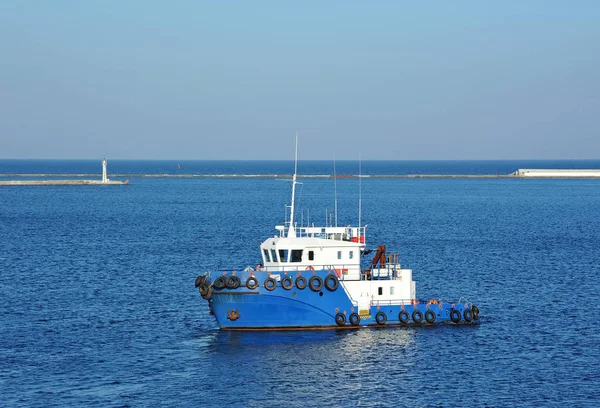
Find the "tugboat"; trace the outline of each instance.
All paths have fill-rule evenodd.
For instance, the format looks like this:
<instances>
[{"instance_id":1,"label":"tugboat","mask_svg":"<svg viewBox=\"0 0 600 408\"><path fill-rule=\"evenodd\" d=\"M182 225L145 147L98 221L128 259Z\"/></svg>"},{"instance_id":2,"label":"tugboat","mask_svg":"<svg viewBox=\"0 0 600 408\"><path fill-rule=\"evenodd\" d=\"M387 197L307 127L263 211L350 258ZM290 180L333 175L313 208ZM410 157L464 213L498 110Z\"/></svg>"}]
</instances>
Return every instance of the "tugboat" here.
<instances>
[{"instance_id":1,"label":"tugboat","mask_svg":"<svg viewBox=\"0 0 600 408\"><path fill-rule=\"evenodd\" d=\"M361 268L360 256L367 253L366 226L348 227L327 226L323 227L307 226L298 227L294 222L294 204L297 174L297 139L289 222L275 228L279 234L264 241L260 246L262 261L255 267L208 272L197 277L195 284L221 329L234 330L322 329L450 324L474 324L479 322L479 309L465 298L451 303L440 299L419 299L416 295L416 286L411 269L401 268L398 253L386 253L386 245L379 245L368 268Z\"/></svg>"}]
</instances>

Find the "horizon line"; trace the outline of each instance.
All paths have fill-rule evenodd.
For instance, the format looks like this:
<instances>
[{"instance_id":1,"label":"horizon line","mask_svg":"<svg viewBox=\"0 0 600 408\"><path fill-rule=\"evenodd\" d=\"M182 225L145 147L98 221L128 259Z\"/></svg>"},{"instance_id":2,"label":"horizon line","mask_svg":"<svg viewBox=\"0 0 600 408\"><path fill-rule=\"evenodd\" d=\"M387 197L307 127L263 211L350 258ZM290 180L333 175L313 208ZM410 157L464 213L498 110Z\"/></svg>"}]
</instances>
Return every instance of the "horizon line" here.
<instances>
[{"instance_id":1,"label":"horizon line","mask_svg":"<svg viewBox=\"0 0 600 408\"><path fill-rule=\"evenodd\" d=\"M548 161L598 161L600 158L579 158L498 158L492 159L488 158L484 159L463 158L459 159L366 159L362 158L361 161L378 162L395 162L442 161L450 162L457 161ZM244 162L293 162L294 158L286 159L229 159L175 159L169 158L165 159L149 158L112 158L105 156L108 161L151 161L194 162L206 161L221 162L231 161ZM102 160L102 156L97 158L0 158L0 160L52 161L91 161ZM333 159L299 159L299 162L331 162ZM336 159L335 162L358 162L360 159Z\"/></svg>"}]
</instances>

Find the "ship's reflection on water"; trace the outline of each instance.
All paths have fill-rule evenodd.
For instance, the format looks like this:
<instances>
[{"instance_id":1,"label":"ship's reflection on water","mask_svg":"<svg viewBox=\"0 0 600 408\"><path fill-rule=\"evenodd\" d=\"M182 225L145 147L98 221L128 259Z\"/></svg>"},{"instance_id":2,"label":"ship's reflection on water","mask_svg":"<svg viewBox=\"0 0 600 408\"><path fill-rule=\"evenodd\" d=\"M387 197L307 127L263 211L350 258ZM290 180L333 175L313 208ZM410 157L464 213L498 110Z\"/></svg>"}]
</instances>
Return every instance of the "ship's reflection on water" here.
<instances>
[{"instance_id":1,"label":"ship's reflection on water","mask_svg":"<svg viewBox=\"0 0 600 408\"><path fill-rule=\"evenodd\" d=\"M327 354L329 359L337 359L341 361L356 360L360 356L369 356L372 351L392 348L397 352L412 353L415 343L416 330L412 328L399 328L374 329L330 330L267 331L224 331L216 330L203 337L202 348L210 353L219 354L223 353L229 356L237 354L246 354L250 348L254 355L261 354L280 353L285 349L296 354L309 355L313 354L318 355Z\"/></svg>"},{"instance_id":2,"label":"ship's reflection on water","mask_svg":"<svg viewBox=\"0 0 600 408\"><path fill-rule=\"evenodd\" d=\"M244 406L285 405L285 400L291 397L298 403L312 401L320 406L343 406L366 405L378 399L371 394L380 388L385 393L390 391L389 384L407 383L418 361L419 328L398 328L370 329L282 331L211 331L196 339L196 355L202 360L208 360L215 373L232 373L231 386L251 386L254 393L237 401ZM218 389L219 385L209 373L199 370L196 374L208 386ZM377 376L383 369L387 374L383 384ZM337 390L337 395L330 390Z\"/></svg>"}]
</instances>

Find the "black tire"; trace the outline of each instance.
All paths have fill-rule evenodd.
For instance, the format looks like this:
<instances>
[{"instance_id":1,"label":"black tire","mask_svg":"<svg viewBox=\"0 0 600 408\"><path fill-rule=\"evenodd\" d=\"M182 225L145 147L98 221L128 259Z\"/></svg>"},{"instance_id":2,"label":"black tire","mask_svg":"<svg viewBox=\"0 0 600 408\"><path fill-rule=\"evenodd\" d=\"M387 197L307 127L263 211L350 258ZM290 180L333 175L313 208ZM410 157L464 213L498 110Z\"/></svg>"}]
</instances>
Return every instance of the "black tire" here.
<instances>
[{"instance_id":1,"label":"black tire","mask_svg":"<svg viewBox=\"0 0 600 408\"><path fill-rule=\"evenodd\" d=\"M227 278L226 283L227 288L232 289L236 289L240 286L241 282L239 277L235 276L229 276L231 277Z\"/></svg>"},{"instance_id":2,"label":"black tire","mask_svg":"<svg viewBox=\"0 0 600 408\"><path fill-rule=\"evenodd\" d=\"M360 316L356 313L352 313L349 317L349 319L350 325L355 326L359 326L361 321Z\"/></svg>"},{"instance_id":3,"label":"black tire","mask_svg":"<svg viewBox=\"0 0 600 408\"><path fill-rule=\"evenodd\" d=\"M329 275L325 278L324 283L325 287L330 291L334 291L338 288L339 284L339 281L337 277L333 275Z\"/></svg>"},{"instance_id":4,"label":"black tire","mask_svg":"<svg viewBox=\"0 0 600 408\"><path fill-rule=\"evenodd\" d=\"M312 291L317 292L321 291L323 287L323 280L318 276L312 276L309 280L309 286Z\"/></svg>"},{"instance_id":5,"label":"black tire","mask_svg":"<svg viewBox=\"0 0 600 408\"><path fill-rule=\"evenodd\" d=\"M196 279L195 280L195 287L199 287L205 280L206 279L206 275L198 275Z\"/></svg>"},{"instance_id":6,"label":"black tire","mask_svg":"<svg viewBox=\"0 0 600 408\"><path fill-rule=\"evenodd\" d=\"M294 284L293 280L290 276L286 276L281 282L282 287L287 290L293 289L292 288Z\"/></svg>"},{"instance_id":7,"label":"black tire","mask_svg":"<svg viewBox=\"0 0 600 408\"><path fill-rule=\"evenodd\" d=\"M259 284L257 277L251 276L246 280L246 286L247 288L252 290L258 288Z\"/></svg>"},{"instance_id":8,"label":"black tire","mask_svg":"<svg viewBox=\"0 0 600 408\"><path fill-rule=\"evenodd\" d=\"M276 280L274 278L270 277L268 277L264 282L264 286L267 290L272 291L276 288L277 284Z\"/></svg>"},{"instance_id":9,"label":"black tire","mask_svg":"<svg viewBox=\"0 0 600 408\"><path fill-rule=\"evenodd\" d=\"M468 323L470 323L473 319L473 313L472 309L465 309L463 313L464 320Z\"/></svg>"},{"instance_id":10,"label":"black tire","mask_svg":"<svg viewBox=\"0 0 600 408\"><path fill-rule=\"evenodd\" d=\"M408 323L410 317L408 313L404 310L402 310L399 314L399 316L398 317L400 322L404 324Z\"/></svg>"},{"instance_id":11,"label":"black tire","mask_svg":"<svg viewBox=\"0 0 600 408\"><path fill-rule=\"evenodd\" d=\"M375 319L378 325L385 325L386 321L387 321L387 317L385 313L381 311L380 311L376 314Z\"/></svg>"},{"instance_id":12,"label":"black tire","mask_svg":"<svg viewBox=\"0 0 600 408\"><path fill-rule=\"evenodd\" d=\"M211 287L211 286L203 282L203 283L200 284L198 288L201 296L205 296L208 292Z\"/></svg>"},{"instance_id":13,"label":"black tire","mask_svg":"<svg viewBox=\"0 0 600 408\"><path fill-rule=\"evenodd\" d=\"M414 310L412 314L412 319L415 323L419 324L422 323L423 318L423 314L422 312L418 310Z\"/></svg>"},{"instance_id":14,"label":"black tire","mask_svg":"<svg viewBox=\"0 0 600 408\"><path fill-rule=\"evenodd\" d=\"M207 288L205 292L200 291L202 298L208 301L209 300L212 298L213 287L204 283L199 287L199 291L201 287L202 289L202 285L206 285L206 289Z\"/></svg>"},{"instance_id":15,"label":"black tire","mask_svg":"<svg viewBox=\"0 0 600 408\"><path fill-rule=\"evenodd\" d=\"M473 320L479 320L479 310L477 306L473 305L472 307L473 315Z\"/></svg>"},{"instance_id":16,"label":"black tire","mask_svg":"<svg viewBox=\"0 0 600 408\"><path fill-rule=\"evenodd\" d=\"M213 284L213 285L216 290L220 290L226 287L226 279L224 276L220 276L216 278Z\"/></svg>"},{"instance_id":17,"label":"black tire","mask_svg":"<svg viewBox=\"0 0 600 408\"><path fill-rule=\"evenodd\" d=\"M435 313L431 310L427 310L424 316L426 321L431 324L435 322L437 317Z\"/></svg>"},{"instance_id":18,"label":"black tire","mask_svg":"<svg viewBox=\"0 0 600 408\"><path fill-rule=\"evenodd\" d=\"M337 313L335 317L336 324L339 326L344 326L346 323L346 316L342 313Z\"/></svg>"},{"instance_id":19,"label":"black tire","mask_svg":"<svg viewBox=\"0 0 600 408\"><path fill-rule=\"evenodd\" d=\"M450 318L452 322L457 323L459 323L461 319L461 314L459 310L453 309L450 314Z\"/></svg>"},{"instance_id":20,"label":"black tire","mask_svg":"<svg viewBox=\"0 0 600 408\"><path fill-rule=\"evenodd\" d=\"M300 276L298 276L295 281L295 283L296 287L300 290L304 290L307 286L307 281L304 277Z\"/></svg>"}]
</instances>

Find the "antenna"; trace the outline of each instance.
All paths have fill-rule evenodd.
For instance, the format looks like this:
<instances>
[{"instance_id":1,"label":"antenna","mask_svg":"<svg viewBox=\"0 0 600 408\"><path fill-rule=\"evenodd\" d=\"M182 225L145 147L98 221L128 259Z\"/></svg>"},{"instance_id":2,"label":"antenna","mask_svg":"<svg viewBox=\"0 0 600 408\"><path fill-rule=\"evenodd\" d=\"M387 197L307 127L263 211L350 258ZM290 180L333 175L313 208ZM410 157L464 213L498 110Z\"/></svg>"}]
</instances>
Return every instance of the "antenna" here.
<instances>
[{"instance_id":1,"label":"antenna","mask_svg":"<svg viewBox=\"0 0 600 408\"><path fill-rule=\"evenodd\" d=\"M359 197L358 218L358 240L360 243L361 225L362 203L362 176L361 161L361 157L359 153Z\"/></svg>"},{"instance_id":2,"label":"antenna","mask_svg":"<svg viewBox=\"0 0 600 408\"><path fill-rule=\"evenodd\" d=\"M296 236L294 225L294 210L295 192L297 176L298 149L298 132L296 132L295 149L295 162L294 173L292 183L292 193L290 213L290 225L288 231L288 238L295 238Z\"/></svg>"},{"instance_id":3,"label":"antenna","mask_svg":"<svg viewBox=\"0 0 600 408\"><path fill-rule=\"evenodd\" d=\"M333 163L334 171L334 205L335 223L335 227L339 226L338 225L338 221L337 200L337 180L336 171L335 152L334 155Z\"/></svg>"}]
</instances>

